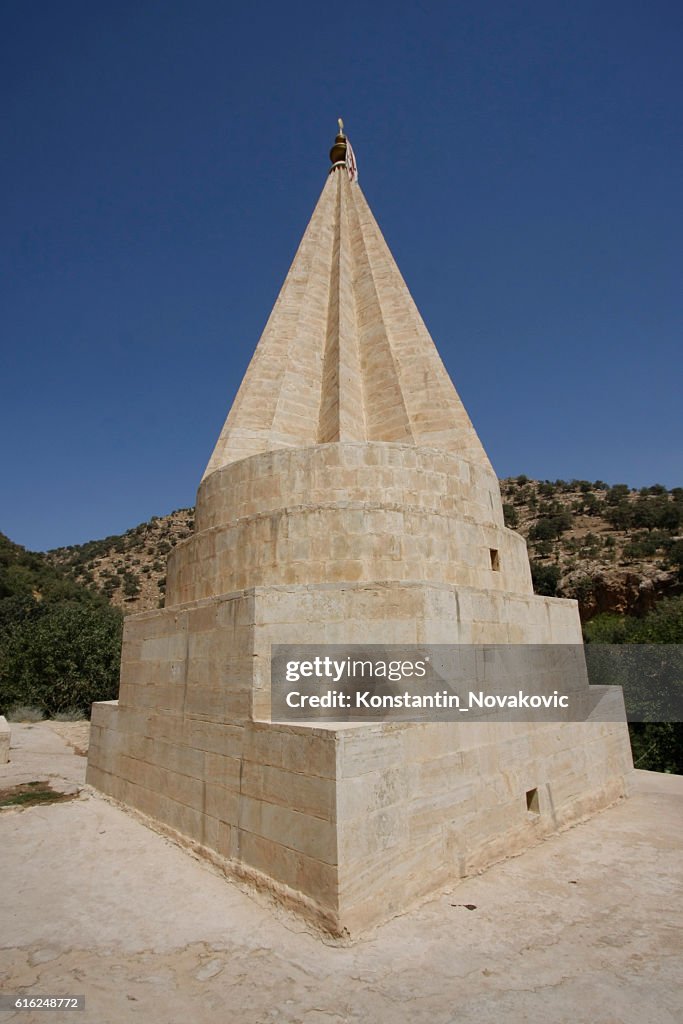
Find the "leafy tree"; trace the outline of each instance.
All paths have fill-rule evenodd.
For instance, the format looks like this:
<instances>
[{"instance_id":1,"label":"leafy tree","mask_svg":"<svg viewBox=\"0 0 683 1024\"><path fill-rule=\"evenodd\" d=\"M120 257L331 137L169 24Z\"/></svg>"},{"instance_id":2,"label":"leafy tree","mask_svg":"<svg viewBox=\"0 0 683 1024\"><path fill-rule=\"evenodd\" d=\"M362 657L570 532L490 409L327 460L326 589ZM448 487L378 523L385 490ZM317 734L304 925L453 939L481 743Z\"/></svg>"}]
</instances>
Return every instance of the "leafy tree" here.
<instances>
[{"instance_id":1,"label":"leafy tree","mask_svg":"<svg viewBox=\"0 0 683 1024\"><path fill-rule=\"evenodd\" d=\"M605 512L605 517L614 528L620 530L627 530L630 526L632 522L632 509L630 503L626 500L622 500L617 504L611 503Z\"/></svg>"},{"instance_id":2,"label":"leafy tree","mask_svg":"<svg viewBox=\"0 0 683 1024\"><path fill-rule=\"evenodd\" d=\"M608 491L606 497L607 504L616 505L621 503L624 499L628 499L629 489L626 484L614 484Z\"/></svg>"},{"instance_id":3,"label":"leafy tree","mask_svg":"<svg viewBox=\"0 0 683 1024\"><path fill-rule=\"evenodd\" d=\"M677 568L679 581L683 582L683 540L679 540L672 544L672 545L667 552L667 562L672 567Z\"/></svg>"},{"instance_id":4,"label":"leafy tree","mask_svg":"<svg viewBox=\"0 0 683 1024\"><path fill-rule=\"evenodd\" d=\"M582 503L582 510L583 514L594 516L600 515L602 511L602 507L601 503L594 493L591 492L586 494Z\"/></svg>"},{"instance_id":5,"label":"leafy tree","mask_svg":"<svg viewBox=\"0 0 683 1024\"><path fill-rule=\"evenodd\" d=\"M120 612L106 605L67 603L50 606L44 613L27 619L0 633L0 692L3 712L16 703L39 707L48 715L74 707L89 715L91 702L112 699L117 695L121 643L122 619Z\"/></svg>"},{"instance_id":6,"label":"leafy tree","mask_svg":"<svg viewBox=\"0 0 683 1024\"><path fill-rule=\"evenodd\" d=\"M511 503L503 503L503 509L505 525L509 528L514 530L519 524L519 517L516 508Z\"/></svg>"},{"instance_id":7,"label":"leafy tree","mask_svg":"<svg viewBox=\"0 0 683 1024\"><path fill-rule=\"evenodd\" d=\"M679 596L662 600L642 619L637 619L633 622L630 643L658 644L664 643L671 644L683 644L683 597Z\"/></svg>"},{"instance_id":8,"label":"leafy tree","mask_svg":"<svg viewBox=\"0 0 683 1024\"><path fill-rule=\"evenodd\" d=\"M662 600L643 618L606 613L597 616L584 625L584 635L587 642L614 644L624 643L639 644L683 644L683 595Z\"/></svg>"},{"instance_id":9,"label":"leafy tree","mask_svg":"<svg viewBox=\"0 0 683 1024\"><path fill-rule=\"evenodd\" d=\"M584 636L587 643L608 644L683 644L683 596L663 600L642 619L612 614L600 615L584 625ZM683 774L683 722L640 722L628 724L635 767L655 771Z\"/></svg>"},{"instance_id":10,"label":"leafy tree","mask_svg":"<svg viewBox=\"0 0 683 1024\"><path fill-rule=\"evenodd\" d=\"M613 613L604 613L595 617L583 625L584 638L587 643L612 644L620 644L629 642L630 629L633 622L633 618Z\"/></svg>"},{"instance_id":11,"label":"leafy tree","mask_svg":"<svg viewBox=\"0 0 683 1024\"><path fill-rule=\"evenodd\" d=\"M650 557L656 553L660 545L657 537L648 534L640 536L636 536L623 547L623 555L627 558L639 558Z\"/></svg>"},{"instance_id":12,"label":"leafy tree","mask_svg":"<svg viewBox=\"0 0 683 1024\"><path fill-rule=\"evenodd\" d=\"M683 727L681 723L629 723L629 730L634 764L635 768L670 773L683 774Z\"/></svg>"},{"instance_id":13,"label":"leafy tree","mask_svg":"<svg viewBox=\"0 0 683 1024\"><path fill-rule=\"evenodd\" d=\"M554 565L546 565L532 561L530 563L534 592L539 595L552 597L557 595L560 573L559 567Z\"/></svg>"},{"instance_id":14,"label":"leafy tree","mask_svg":"<svg viewBox=\"0 0 683 1024\"><path fill-rule=\"evenodd\" d=\"M44 555L27 551L0 534L0 714L15 704L35 705L49 714L75 706L89 714L91 701L114 698L117 692L122 626L122 614L108 605L105 600L69 578L64 571L49 563Z\"/></svg>"},{"instance_id":15,"label":"leafy tree","mask_svg":"<svg viewBox=\"0 0 683 1024\"><path fill-rule=\"evenodd\" d=\"M538 557L543 558L550 557L553 553L553 542L549 540L535 541L535 552Z\"/></svg>"},{"instance_id":16,"label":"leafy tree","mask_svg":"<svg viewBox=\"0 0 683 1024\"><path fill-rule=\"evenodd\" d=\"M529 539L542 541L556 539L560 537L562 533L571 527L572 521L571 513L564 511L542 517L534 525L529 532Z\"/></svg>"},{"instance_id":17,"label":"leafy tree","mask_svg":"<svg viewBox=\"0 0 683 1024\"><path fill-rule=\"evenodd\" d=\"M124 583L123 590L125 598L134 598L139 595L141 588L137 578L133 574L126 572L124 576Z\"/></svg>"}]
</instances>

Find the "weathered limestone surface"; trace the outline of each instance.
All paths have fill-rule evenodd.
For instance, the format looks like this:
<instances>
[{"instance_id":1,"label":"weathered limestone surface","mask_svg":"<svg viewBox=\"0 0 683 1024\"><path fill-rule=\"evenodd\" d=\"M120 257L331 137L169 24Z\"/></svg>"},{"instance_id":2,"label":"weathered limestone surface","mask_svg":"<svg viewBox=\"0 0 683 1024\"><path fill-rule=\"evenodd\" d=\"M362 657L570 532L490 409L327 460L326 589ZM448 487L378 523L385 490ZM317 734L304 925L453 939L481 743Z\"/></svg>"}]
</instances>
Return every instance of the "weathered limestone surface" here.
<instances>
[{"instance_id":1,"label":"weathered limestone surface","mask_svg":"<svg viewBox=\"0 0 683 1024\"><path fill-rule=\"evenodd\" d=\"M490 467L479 467L446 452L390 443L336 443L307 448L276 451L229 464L206 478L198 493L195 536L179 545L168 560L167 602L180 604L261 584L367 581L388 579L440 582L529 595L533 593L525 542L520 536L505 528L497 480ZM491 551L498 551L500 569L492 572Z\"/></svg>"},{"instance_id":2,"label":"weathered limestone surface","mask_svg":"<svg viewBox=\"0 0 683 1024\"><path fill-rule=\"evenodd\" d=\"M528 643L581 644L577 603L534 596L524 540L504 526L498 481L357 185L341 169L331 173L202 481L197 500L195 535L177 547L169 559L166 608L126 620L119 700L93 706L88 782L149 816L234 873L266 886L334 933L356 933L456 878L469 874L624 796L632 763L625 722L556 724L432 723L279 724L270 722L270 646L275 643L348 644ZM537 790L537 808L527 810L526 793Z\"/></svg>"}]
</instances>

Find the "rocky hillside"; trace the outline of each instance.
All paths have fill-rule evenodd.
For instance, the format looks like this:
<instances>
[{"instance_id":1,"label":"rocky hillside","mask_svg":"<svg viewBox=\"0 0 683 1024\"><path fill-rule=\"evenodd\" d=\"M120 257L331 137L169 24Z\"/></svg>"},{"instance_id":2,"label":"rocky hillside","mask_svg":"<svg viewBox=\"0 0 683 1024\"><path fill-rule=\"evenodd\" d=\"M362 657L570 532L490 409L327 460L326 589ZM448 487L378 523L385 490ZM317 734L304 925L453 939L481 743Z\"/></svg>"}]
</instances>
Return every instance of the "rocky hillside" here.
<instances>
[{"instance_id":1,"label":"rocky hillside","mask_svg":"<svg viewBox=\"0 0 683 1024\"><path fill-rule=\"evenodd\" d=\"M636 491L622 484L610 486L601 481L535 481L522 476L501 481L506 524L526 537L536 592L549 595L578 599L584 621L602 612L612 612L643 615L662 597L683 592L683 488L668 490L659 484Z\"/></svg>"},{"instance_id":2,"label":"rocky hillside","mask_svg":"<svg viewBox=\"0 0 683 1024\"><path fill-rule=\"evenodd\" d=\"M156 517L129 530L125 533L80 545L60 548L47 552L47 558L54 565L66 571L72 579L88 588L103 593L113 605L121 608L128 614L164 606L167 556L177 543L191 535L194 525L194 509L181 509L162 517Z\"/></svg>"},{"instance_id":3,"label":"rocky hillside","mask_svg":"<svg viewBox=\"0 0 683 1024\"><path fill-rule=\"evenodd\" d=\"M601 612L612 611L643 615L661 597L683 592L683 487L668 491L659 484L636 492L625 485L610 486L600 481L535 481L524 476L500 481L507 524L527 539L537 593L578 598L584 620ZM151 609L163 605L167 556L173 546L193 532L193 509L183 509L139 525L124 534L48 552L49 562L67 571L73 580L106 595L111 602L128 613Z\"/></svg>"}]
</instances>

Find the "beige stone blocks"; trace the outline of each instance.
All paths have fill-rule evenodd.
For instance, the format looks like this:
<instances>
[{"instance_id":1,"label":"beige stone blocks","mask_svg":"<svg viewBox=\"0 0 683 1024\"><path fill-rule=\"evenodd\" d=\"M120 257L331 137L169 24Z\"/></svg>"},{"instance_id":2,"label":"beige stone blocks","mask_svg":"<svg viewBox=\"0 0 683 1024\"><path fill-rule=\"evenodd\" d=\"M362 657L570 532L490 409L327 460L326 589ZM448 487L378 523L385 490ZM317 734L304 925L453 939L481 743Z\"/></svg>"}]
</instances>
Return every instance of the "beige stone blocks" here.
<instances>
[{"instance_id":1,"label":"beige stone blocks","mask_svg":"<svg viewBox=\"0 0 683 1024\"><path fill-rule=\"evenodd\" d=\"M268 452L255 459L242 460L204 478L199 490L196 514L196 531L200 532L244 518L284 508L325 506L366 498L369 490L373 503L381 495L387 505L413 506L446 514L461 511L463 501L469 502L479 521L503 525L502 507L497 479L489 466L472 466L459 455L434 449L419 449L410 444L366 443L346 442Z\"/></svg>"},{"instance_id":2,"label":"beige stone blocks","mask_svg":"<svg viewBox=\"0 0 683 1024\"><path fill-rule=\"evenodd\" d=\"M575 603L451 584L396 581L273 585L127 619L120 701L94 706L88 781L199 845L231 872L269 886L334 932L362 930L432 889L505 856L623 795L630 766L625 725L616 723L508 725L492 722L460 723L276 724L270 722L270 648L273 643L419 643L497 641L581 642ZM535 789L537 812L530 814L525 799Z\"/></svg>"},{"instance_id":3,"label":"beige stone blocks","mask_svg":"<svg viewBox=\"0 0 683 1024\"><path fill-rule=\"evenodd\" d=\"M205 479L198 496L195 536L176 547L168 562L167 603L171 608L254 586L391 579L448 582L462 586L531 594L531 581L524 540L504 527L497 481L487 466L465 467L455 455L403 445L338 443L310 448L270 452L233 463Z\"/></svg>"},{"instance_id":4,"label":"beige stone blocks","mask_svg":"<svg viewBox=\"0 0 683 1024\"><path fill-rule=\"evenodd\" d=\"M581 644L577 603L534 596L525 542L505 527L498 481L364 198L342 169L328 179L198 489L195 535L176 546L169 560L165 608L125 620L119 700L93 706L88 783L129 805L233 874L269 890L336 935L355 935L443 886L515 852L623 796L631 763L625 722L544 724L479 722L278 723L270 721L270 661L272 644ZM586 690L585 670L575 664L576 689Z\"/></svg>"},{"instance_id":5,"label":"beige stone blocks","mask_svg":"<svg viewBox=\"0 0 683 1024\"><path fill-rule=\"evenodd\" d=\"M342 441L402 442L459 453L475 464L489 466L487 457L357 183L350 183L343 174L330 174L206 469L205 478L228 464L262 452Z\"/></svg>"}]
</instances>

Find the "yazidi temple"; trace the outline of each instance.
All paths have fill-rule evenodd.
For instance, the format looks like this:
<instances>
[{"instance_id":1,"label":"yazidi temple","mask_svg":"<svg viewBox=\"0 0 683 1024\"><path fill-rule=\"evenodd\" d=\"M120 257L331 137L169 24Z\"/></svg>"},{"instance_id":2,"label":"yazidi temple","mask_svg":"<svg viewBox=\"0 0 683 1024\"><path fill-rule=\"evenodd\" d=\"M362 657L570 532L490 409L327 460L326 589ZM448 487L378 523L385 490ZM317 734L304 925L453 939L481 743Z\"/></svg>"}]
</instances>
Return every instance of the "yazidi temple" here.
<instances>
[{"instance_id":1,"label":"yazidi temple","mask_svg":"<svg viewBox=\"0 0 683 1024\"><path fill-rule=\"evenodd\" d=\"M165 608L129 617L125 622L119 701L94 704L87 782L150 819L151 824L213 861L229 875L260 887L334 935L355 935L449 885L616 801L625 794L632 765L626 721L499 722L271 721L271 645L282 644L345 645L582 645L576 602L534 595L525 540L505 526L498 479L358 184L355 160L340 122L325 184L198 488L194 536L177 545L169 557Z\"/></svg>"}]
</instances>

